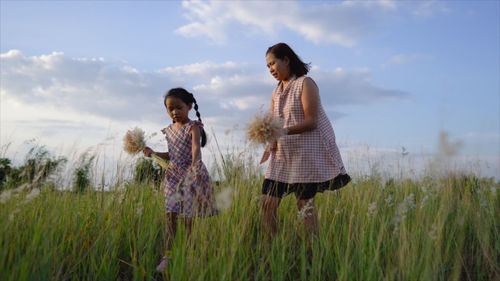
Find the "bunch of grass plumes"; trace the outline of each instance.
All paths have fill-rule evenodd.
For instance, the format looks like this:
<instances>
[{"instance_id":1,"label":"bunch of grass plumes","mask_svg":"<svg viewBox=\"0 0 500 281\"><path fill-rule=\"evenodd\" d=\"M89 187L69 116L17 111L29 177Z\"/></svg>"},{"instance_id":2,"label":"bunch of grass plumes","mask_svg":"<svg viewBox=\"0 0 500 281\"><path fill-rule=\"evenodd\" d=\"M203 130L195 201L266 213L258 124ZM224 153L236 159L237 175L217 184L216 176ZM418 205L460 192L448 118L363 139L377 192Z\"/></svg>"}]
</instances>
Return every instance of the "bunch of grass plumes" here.
<instances>
[{"instance_id":1,"label":"bunch of grass plumes","mask_svg":"<svg viewBox=\"0 0 500 281\"><path fill-rule=\"evenodd\" d=\"M145 148L144 132L143 130L137 127L133 128L135 129L130 130L129 129L123 139L124 141L124 150L128 153L132 155L135 155L143 150L144 146Z\"/></svg>"},{"instance_id":2,"label":"bunch of grass plumes","mask_svg":"<svg viewBox=\"0 0 500 281\"><path fill-rule=\"evenodd\" d=\"M283 127L283 120L272 115L272 114L268 112L254 115L253 119L248 123L246 127L247 133L247 139L255 144L266 144L277 140L281 136L285 135L285 130Z\"/></svg>"},{"instance_id":3,"label":"bunch of grass plumes","mask_svg":"<svg viewBox=\"0 0 500 281\"><path fill-rule=\"evenodd\" d=\"M128 131L124 137L124 150L128 153L132 155L136 155L144 149L145 145L145 135L143 130L137 127L133 129ZM162 167L166 170L168 166L165 160L153 153L151 153L151 157Z\"/></svg>"}]
</instances>

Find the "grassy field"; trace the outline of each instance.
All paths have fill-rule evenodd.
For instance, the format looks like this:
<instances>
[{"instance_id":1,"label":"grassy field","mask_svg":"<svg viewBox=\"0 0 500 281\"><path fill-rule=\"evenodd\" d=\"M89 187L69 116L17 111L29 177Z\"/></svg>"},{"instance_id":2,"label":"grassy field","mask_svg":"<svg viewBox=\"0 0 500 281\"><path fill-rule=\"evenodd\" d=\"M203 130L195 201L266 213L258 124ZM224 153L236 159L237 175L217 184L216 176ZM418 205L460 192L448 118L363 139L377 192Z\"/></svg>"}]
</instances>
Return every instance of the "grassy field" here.
<instances>
[{"instance_id":1,"label":"grassy field","mask_svg":"<svg viewBox=\"0 0 500 281\"><path fill-rule=\"evenodd\" d=\"M293 195L287 196L279 207L279 231L273 242L268 243L262 239L260 220L260 185L263 179L261 174L252 170L229 170L228 180L217 187L217 192L230 189L232 193L231 197L219 199L232 204L215 217L196 220L191 240L186 241L181 227L174 244L174 256L166 274L155 273L155 267L159 261L164 241L164 224L163 193L150 185L126 184L124 189L112 192L86 191L82 193L63 191L42 187L40 193L27 190L0 202L0 280L269 280L500 280L500 184L490 179L479 179L472 175L466 176L454 175L435 177L423 177L419 180L383 181L376 176L355 178L355 182L338 191L320 194L315 198L320 224L320 237L312 241L313 256L312 263L308 262L302 222Z\"/></svg>"}]
</instances>

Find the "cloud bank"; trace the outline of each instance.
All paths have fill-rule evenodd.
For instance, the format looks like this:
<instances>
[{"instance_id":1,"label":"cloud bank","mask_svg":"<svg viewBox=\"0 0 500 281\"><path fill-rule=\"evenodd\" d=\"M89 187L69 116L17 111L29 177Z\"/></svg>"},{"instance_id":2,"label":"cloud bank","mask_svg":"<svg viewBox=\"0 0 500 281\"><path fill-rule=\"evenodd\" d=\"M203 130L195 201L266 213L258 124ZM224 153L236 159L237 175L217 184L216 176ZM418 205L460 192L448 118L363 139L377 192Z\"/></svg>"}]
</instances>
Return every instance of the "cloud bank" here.
<instances>
[{"instance_id":1,"label":"cloud bank","mask_svg":"<svg viewBox=\"0 0 500 281\"><path fill-rule=\"evenodd\" d=\"M225 43L231 30L231 26L235 23L245 27L252 33L263 33L271 35L281 30L288 30L299 34L308 40L318 44L322 42L347 46L353 46L357 44L359 39L374 32L387 14L396 8L396 4L388 0L380 1L348 1L333 3L326 2L321 5L311 5L290 1L249 1L245 2L241 1L230 2L222 1L184 1L183 6L186 11L185 17L191 22L178 28L175 32L186 37L206 37L215 43ZM281 13L284 9L287 13Z\"/></svg>"},{"instance_id":2,"label":"cloud bank","mask_svg":"<svg viewBox=\"0 0 500 281\"><path fill-rule=\"evenodd\" d=\"M34 104L49 105L56 108L69 109L82 113L108 117L113 119L130 120L138 118L152 106L153 101L158 99L154 94L162 91L161 84L168 84L160 76L152 73L142 73L125 64L119 64L108 62L101 58L79 59L70 58L59 52L54 52L48 55L27 57L17 50L12 50L1 55L2 69L2 77L1 94L27 104Z\"/></svg>"},{"instance_id":3,"label":"cloud bank","mask_svg":"<svg viewBox=\"0 0 500 281\"><path fill-rule=\"evenodd\" d=\"M270 99L270 93L278 83L260 66L254 66L247 63L229 62L218 63L208 62L177 66L169 66L156 71L140 71L124 62L114 62L99 58L71 58L59 52L44 55L28 57L18 50L12 50L1 55L2 71L0 92L2 97L20 105L37 106L48 111L55 111L56 116L36 112L31 119L42 120L51 120L51 124L60 120L66 120L63 114L57 119L57 112L72 112L72 118L76 121L94 118L102 118L119 122L163 122L168 121L163 104L163 93L170 88L182 86L193 92L198 101L202 118L213 120L225 120L228 115L234 123L244 122L263 105L267 110ZM402 91L383 88L371 81L371 75L368 69L345 70L341 68L331 70L312 67L311 75L319 85L323 106L329 111L342 109L338 106L352 104L368 104L391 99L403 100L408 98L408 94Z\"/></svg>"},{"instance_id":4,"label":"cloud bank","mask_svg":"<svg viewBox=\"0 0 500 281\"><path fill-rule=\"evenodd\" d=\"M182 6L186 10L185 17L189 22L175 30L176 33L189 38L204 37L214 44L224 44L231 38L247 34L259 36L263 34L272 36L282 31L287 31L295 33L316 44L323 43L351 47L358 45L361 40L378 32L388 21L390 17L395 16L399 13L405 13L420 18L428 18L436 14L450 11L445 3L436 1L401 2L389 0L380 0L376 1L353 1L331 2L325 1L318 5L313 5L307 2L281 1L183 1Z\"/></svg>"}]
</instances>

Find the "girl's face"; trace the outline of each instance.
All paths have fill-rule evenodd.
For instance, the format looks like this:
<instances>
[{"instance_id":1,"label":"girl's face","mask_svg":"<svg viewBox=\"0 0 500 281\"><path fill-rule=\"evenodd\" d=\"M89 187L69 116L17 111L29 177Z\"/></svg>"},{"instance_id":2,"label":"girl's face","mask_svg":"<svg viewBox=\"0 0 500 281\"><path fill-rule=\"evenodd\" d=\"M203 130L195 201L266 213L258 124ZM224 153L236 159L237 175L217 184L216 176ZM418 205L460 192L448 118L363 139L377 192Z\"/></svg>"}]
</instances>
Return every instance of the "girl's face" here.
<instances>
[{"instance_id":1,"label":"girl's face","mask_svg":"<svg viewBox=\"0 0 500 281\"><path fill-rule=\"evenodd\" d=\"M176 97L167 97L165 103L168 113L174 122L178 123L183 124L187 123L189 119L188 116L189 111L192 107L192 104L189 104L189 105L185 103L180 99Z\"/></svg>"},{"instance_id":2,"label":"girl's face","mask_svg":"<svg viewBox=\"0 0 500 281\"><path fill-rule=\"evenodd\" d=\"M267 67L268 67L270 72L273 77L279 81L285 81L289 79L290 73L289 58L285 56L284 59L280 59L275 57L273 53L269 52L266 56Z\"/></svg>"}]
</instances>

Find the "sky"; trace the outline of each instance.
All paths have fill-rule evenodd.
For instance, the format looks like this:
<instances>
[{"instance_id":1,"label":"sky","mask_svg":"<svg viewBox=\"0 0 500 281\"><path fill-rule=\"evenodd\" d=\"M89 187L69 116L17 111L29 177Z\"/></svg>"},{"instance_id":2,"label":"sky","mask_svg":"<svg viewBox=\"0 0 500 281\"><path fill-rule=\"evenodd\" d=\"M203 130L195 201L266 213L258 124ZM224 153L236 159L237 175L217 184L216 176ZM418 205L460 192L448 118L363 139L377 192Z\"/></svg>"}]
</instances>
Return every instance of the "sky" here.
<instances>
[{"instance_id":1,"label":"sky","mask_svg":"<svg viewBox=\"0 0 500 281\"><path fill-rule=\"evenodd\" d=\"M163 96L169 88L183 87L195 94L209 137L209 146L214 144L214 137L224 148L244 143L245 125L254 114L269 108L270 94L277 83L266 68L265 53L268 47L279 42L288 43L305 62L312 63L309 75L318 84L322 104L334 127L336 139L348 170L378 161L384 166L393 168L410 159L416 169L442 154L445 146L457 147L452 159L459 165L486 176L500 176L500 1L245 1L1 1L0 6L0 138L1 152L11 158L21 158L23 147L34 142L48 147L57 153L68 154L100 145L105 147L109 157L121 157L122 137L127 130L137 126L152 134L171 123L163 105ZM166 144L160 133L150 139L150 145L157 150L166 150ZM208 148L203 151L205 159L210 158Z\"/></svg>"}]
</instances>

